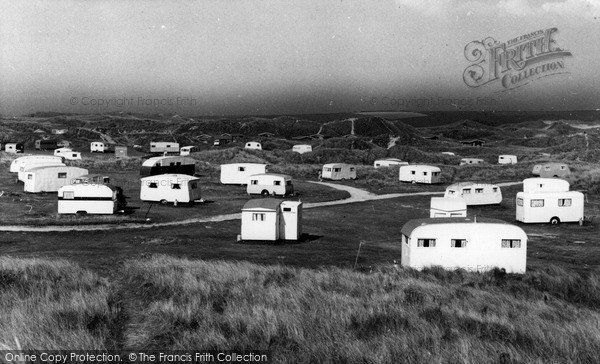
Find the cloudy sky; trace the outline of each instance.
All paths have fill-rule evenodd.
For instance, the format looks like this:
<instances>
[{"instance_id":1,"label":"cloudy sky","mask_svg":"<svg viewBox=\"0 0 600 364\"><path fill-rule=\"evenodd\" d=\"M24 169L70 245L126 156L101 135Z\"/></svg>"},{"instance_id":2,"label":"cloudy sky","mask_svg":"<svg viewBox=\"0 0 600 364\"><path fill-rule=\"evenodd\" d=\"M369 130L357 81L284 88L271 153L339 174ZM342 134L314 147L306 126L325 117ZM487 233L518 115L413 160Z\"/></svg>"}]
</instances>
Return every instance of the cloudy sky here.
<instances>
[{"instance_id":1,"label":"cloudy sky","mask_svg":"<svg viewBox=\"0 0 600 364\"><path fill-rule=\"evenodd\" d=\"M363 0L302 0L103 1L0 1L0 106L2 115L18 115L39 110L92 113L109 111L175 112L185 115L282 114L382 110L509 110L600 109L600 0ZM569 57L546 59L546 63L561 61L560 73L546 75L541 68L522 85L508 89L499 80L477 87L467 87L462 74L472 63L464 57L467 44L491 37L500 44L527 34L551 28L558 29L552 34L553 48L571 52Z\"/></svg>"}]
</instances>

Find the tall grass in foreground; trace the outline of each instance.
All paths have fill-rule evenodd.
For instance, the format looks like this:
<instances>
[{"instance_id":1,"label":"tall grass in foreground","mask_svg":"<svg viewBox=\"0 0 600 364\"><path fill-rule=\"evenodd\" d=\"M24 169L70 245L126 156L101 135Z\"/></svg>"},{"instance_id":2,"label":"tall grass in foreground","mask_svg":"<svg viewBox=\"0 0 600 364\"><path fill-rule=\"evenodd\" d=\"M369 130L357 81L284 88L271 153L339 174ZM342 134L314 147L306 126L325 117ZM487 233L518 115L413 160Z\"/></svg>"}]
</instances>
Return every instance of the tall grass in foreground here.
<instances>
[{"instance_id":1,"label":"tall grass in foreground","mask_svg":"<svg viewBox=\"0 0 600 364\"><path fill-rule=\"evenodd\" d=\"M242 262L198 261L157 256L148 259L132 260L121 266L116 282L110 283L92 273L64 260L0 258L0 348L12 350L42 349L231 350L268 350L276 363L348 362L353 363L439 362L506 363L535 362L559 362L596 363L600 347L600 278L594 274L583 275L553 266L523 275L508 275L498 271L479 274L433 268L422 272L382 266L369 275L337 268L314 270L277 266L265 266Z\"/></svg>"},{"instance_id":2,"label":"tall grass in foreground","mask_svg":"<svg viewBox=\"0 0 600 364\"><path fill-rule=\"evenodd\" d=\"M23 350L40 349L104 349L111 345L108 340L112 316L108 303L109 288L108 282L70 262L62 260L24 259L0 257L0 343L4 349L18 350L14 343L19 343Z\"/></svg>"},{"instance_id":3,"label":"tall grass in foreground","mask_svg":"<svg viewBox=\"0 0 600 364\"><path fill-rule=\"evenodd\" d=\"M600 283L597 276L584 277L555 268L541 272L531 272L524 276L515 276L492 272L485 274L471 274L463 271L449 272L437 268L422 273L409 270L381 270L368 275L331 267L318 271L277 266L262 266L246 263L192 261L163 257L132 261L125 265L120 289L130 293L133 299L130 303L131 321L123 333L125 347L136 348L267 350L272 352L276 362L498 362L594 362L600 350Z\"/></svg>"}]
</instances>

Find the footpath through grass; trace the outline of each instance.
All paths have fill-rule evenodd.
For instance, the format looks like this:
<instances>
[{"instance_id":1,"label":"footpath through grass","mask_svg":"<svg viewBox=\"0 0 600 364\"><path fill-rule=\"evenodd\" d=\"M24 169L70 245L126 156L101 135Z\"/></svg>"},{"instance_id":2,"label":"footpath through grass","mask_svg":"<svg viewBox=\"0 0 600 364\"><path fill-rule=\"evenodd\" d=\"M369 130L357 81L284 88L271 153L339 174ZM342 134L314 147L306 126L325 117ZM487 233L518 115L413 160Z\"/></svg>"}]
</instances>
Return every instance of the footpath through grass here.
<instances>
[{"instance_id":1,"label":"footpath through grass","mask_svg":"<svg viewBox=\"0 0 600 364\"><path fill-rule=\"evenodd\" d=\"M460 271L450 272L435 268L423 272L390 268L378 268L370 275L337 268L313 270L280 266L265 266L242 262L194 261L162 256L123 262L117 281L109 282L65 260L0 258L0 343L9 346L17 338L23 349L48 349L55 348L149 350L267 350L275 363L344 362L390 363L398 362L595 362L600 351L600 280L598 276L569 272L553 266L521 276L495 272L476 274Z\"/></svg>"}]
</instances>

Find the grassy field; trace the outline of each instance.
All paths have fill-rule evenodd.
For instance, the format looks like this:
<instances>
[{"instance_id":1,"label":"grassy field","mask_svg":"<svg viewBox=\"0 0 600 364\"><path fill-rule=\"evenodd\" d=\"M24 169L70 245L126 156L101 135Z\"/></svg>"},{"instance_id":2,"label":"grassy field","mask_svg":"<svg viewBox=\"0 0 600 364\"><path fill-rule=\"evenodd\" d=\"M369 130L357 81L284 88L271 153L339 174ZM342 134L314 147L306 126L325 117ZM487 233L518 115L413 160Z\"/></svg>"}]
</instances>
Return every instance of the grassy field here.
<instances>
[{"instance_id":1,"label":"grassy field","mask_svg":"<svg viewBox=\"0 0 600 364\"><path fill-rule=\"evenodd\" d=\"M397 362L570 362L593 363L600 351L600 281L598 276L573 273L551 265L522 276L493 272L479 274L433 268L422 272L391 267L379 268L368 274L337 268L305 269L279 265L258 265L246 262L216 261L199 261L162 256L129 260L115 266L116 278L109 281L64 260L0 258L0 326L0 342L7 346L17 338L23 348L65 348L147 350L262 350L270 352L272 363L350 362L388 363Z\"/></svg>"}]
</instances>

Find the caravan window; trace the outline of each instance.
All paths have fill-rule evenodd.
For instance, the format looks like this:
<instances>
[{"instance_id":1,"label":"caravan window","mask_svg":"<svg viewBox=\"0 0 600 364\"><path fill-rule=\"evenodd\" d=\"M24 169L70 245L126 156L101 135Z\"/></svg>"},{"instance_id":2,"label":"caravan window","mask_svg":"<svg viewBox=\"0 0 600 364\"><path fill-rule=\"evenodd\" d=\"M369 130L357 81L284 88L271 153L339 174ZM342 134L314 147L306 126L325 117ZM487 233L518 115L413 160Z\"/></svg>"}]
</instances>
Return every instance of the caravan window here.
<instances>
[{"instance_id":1,"label":"caravan window","mask_svg":"<svg viewBox=\"0 0 600 364\"><path fill-rule=\"evenodd\" d=\"M286 185L291 186L292 185L292 181L290 180L289 179L286 183Z\"/></svg>"},{"instance_id":2,"label":"caravan window","mask_svg":"<svg viewBox=\"0 0 600 364\"><path fill-rule=\"evenodd\" d=\"M74 191L64 191L63 194L63 199L74 199Z\"/></svg>"},{"instance_id":3,"label":"caravan window","mask_svg":"<svg viewBox=\"0 0 600 364\"><path fill-rule=\"evenodd\" d=\"M67 173L65 172L59 172L58 174L58 178L63 179L63 178L67 178Z\"/></svg>"},{"instance_id":4,"label":"caravan window","mask_svg":"<svg viewBox=\"0 0 600 364\"><path fill-rule=\"evenodd\" d=\"M258 184L258 180L251 180L251 184L253 185L257 185Z\"/></svg>"},{"instance_id":5,"label":"caravan window","mask_svg":"<svg viewBox=\"0 0 600 364\"><path fill-rule=\"evenodd\" d=\"M350 171L353 172L355 171L355 168L354 167L350 167Z\"/></svg>"},{"instance_id":6,"label":"caravan window","mask_svg":"<svg viewBox=\"0 0 600 364\"><path fill-rule=\"evenodd\" d=\"M32 179L32 174L28 174L28 178L27 176L28 180L30 180Z\"/></svg>"},{"instance_id":7,"label":"caravan window","mask_svg":"<svg viewBox=\"0 0 600 364\"><path fill-rule=\"evenodd\" d=\"M432 174L433 176L437 176L441 173L439 172L433 172Z\"/></svg>"},{"instance_id":8,"label":"caravan window","mask_svg":"<svg viewBox=\"0 0 600 364\"><path fill-rule=\"evenodd\" d=\"M456 192L453 190L448 190L448 194L451 195L452 195Z\"/></svg>"},{"instance_id":9,"label":"caravan window","mask_svg":"<svg viewBox=\"0 0 600 364\"><path fill-rule=\"evenodd\" d=\"M467 241L466 239L451 239L451 247L460 248L466 247Z\"/></svg>"},{"instance_id":10,"label":"caravan window","mask_svg":"<svg viewBox=\"0 0 600 364\"><path fill-rule=\"evenodd\" d=\"M334 172L340 172L341 170L341 168L334 168Z\"/></svg>"},{"instance_id":11,"label":"caravan window","mask_svg":"<svg viewBox=\"0 0 600 364\"><path fill-rule=\"evenodd\" d=\"M415 169L414 171L413 169L411 172L412 175L415 175L416 173Z\"/></svg>"},{"instance_id":12,"label":"caravan window","mask_svg":"<svg viewBox=\"0 0 600 364\"><path fill-rule=\"evenodd\" d=\"M150 182L148 185L149 188L158 188L158 186L157 182Z\"/></svg>"},{"instance_id":13,"label":"caravan window","mask_svg":"<svg viewBox=\"0 0 600 364\"><path fill-rule=\"evenodd\" d=\"M530 206L533 207L544 207L544 200L542 199L532 199L530 203Z\"/></svg>"},{"instance_id":14,"label":"caravan window","mask_svg":"<svg viewBox=\"0 0 600 364\"><path fill-rule=\"evenodd\" d=\"M502 239L501 247L504 248L520 248L521 246L521 240L519 239Z\"/></svg>"},{"instance_id":15,"label":"caravan window","mask_svg":"<svg viewBox=\"0 0 600 364\"><path fill-rule=\"evenodd\" d=\"M427 171L424 171L423 174L425 176L429 175L428 174Z\"/></svg>"},{"instance_id":16,"label":"caravan window","mask_svg":"<svg viewBox=\"0 0 600 364\"><path fill-rule=\"evenodd\" d=\"M562 165L560 167L561 170L565 170L566 168L566 166Z\"/></svg>"},{"instance_id":17,"label":"caravan window","mask_svg":"<svg viewBox=\"0 0 600 364\"><path fill-rule=\"evenodd\" d=\"M181 189L180 184L172 184L172 189Z\"/></svg>"},{"instance_id":18,"label":"caravan window","mask_svg":"<svg viewBox=\"0 0 600 364\"><path fill-rule=\"evenodd\" d=\"M551 170L551 167L550 166L546 166L545 165L544 170L549 171Z\"/></svg>"},{"instance_id":19,"label":"caravan window","mask_svg":"<svg viewBox=\"0 0 600 364\"><path fill-rule=\"evenodd\" d=\"M463 189L462 192L464 194L469 194L471 193L471 189L469 188L465 189Z\"/></svg>"},{"instance_id":20,"label":"caravan window","mask_svg":"<svg viewBox=\"0 0 600 364\"><path fill-rule=\"evenodd\" d=\"M498 192L498 187L493 187L493 191L494 193Z\"/></svg>"},{"instance_id":21,"label":"caravan window","mask_svg":"<svg viewBox=\"0 0 600 364\"><path fill-rule=\"evenodd\" d=\"M561 207L567 207L572 205L572 199L568 198L570 199L558 199L558 206Z\"/></svg>"},{"instance_id":22,"label":"caravan window","mask_svg":"<svg viewBox=\"0 0 600 364\"><path fill-rule=\"evenodd\" d=\"M242 172L245 171L245 167L238 167L238 171Z\"/></svg>"},{"instance_id":23,"label":"caravan window","mask_svg":"<svg viewBox=\"0 0 600 364\"><path fill-rule=\"evenodd\" d=\"M518 206L523 206L523 199L521 198L517 198L517 201L516 202Z\"/></svg>"},{"instance_id":24,"label":"caravan window","mask_svg":"<svg viewBox=\"0 0 600 364\"><path fill-rule=\"evenodd\" d=\"M291 208L287 207L284 207L283 210L285 212L291 212Z\"/></svg>"},{"instance_id":25,"label":"caravan window","mask_svg":"<svg viewBox=\"0 0 600 364\"><path fill-rule=\"evenodd\" d=\"M436 239L418 239L417 242L417 247L435 247L436 245Z\"/></svg>"},{"instance_id":26,"label":"caravan window","mask_svg":"<svg viewBox=\"0 0 600 364\"><path fill-rule=\"evenodd\" d=\"M279 186L281 185L281 181L274 181L274 185Z\"/></svg>"},{"instance_id":27,"label":"caravan window","mask_svg":"<svg viewBox=\"0 0 600 364\"><path fill-rule=\"evenodd\" d=\"M252 221L265 221L265 213L253 213L252 216Z\"/></svg>"},{"instance_id":28,"label":"caravan window","mask_svg":"<svg viewBox=\"0 0 600 364\"><path fill-rule=\"evenodd\" d=\"M195 189L197 188L197 184L196 182L192 182L191 184L190 182L190 187L191 189Z\"/></svg>"},{"instance_id":29,"label":"caravan window","mask_svg":"<svg viewBox=\"0 0 600 364\"><path fill-rule=\"evenodd\" d=\"M327 172L331 172L331 168L325 168L326 173Z\"/></svg>"},{"instance_id":30,"label":"caravan window","mask_svg":"<svg viewBox=\"0 0 600 364\"><path fill-rule=\"evenodd\" d=\"M484 189L482 188L476 188L475 191L475 193L483 193Z\"/></svg>"}]
</instances>

